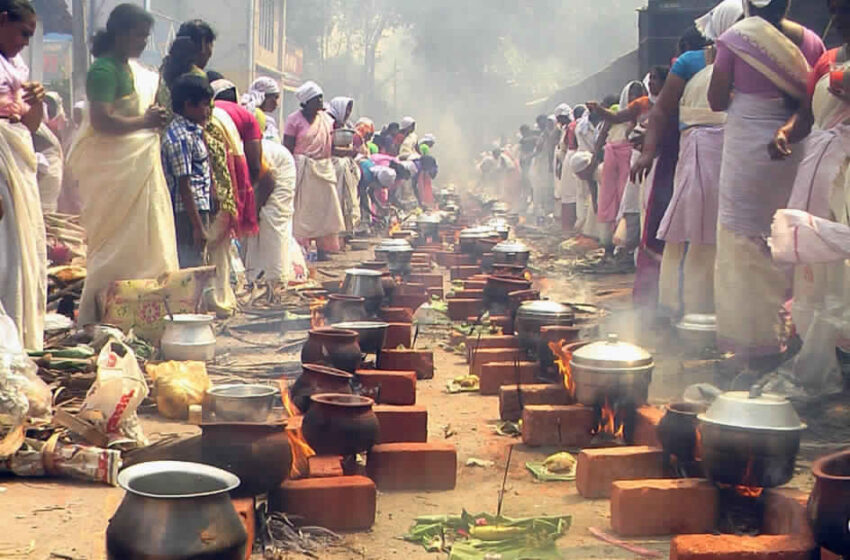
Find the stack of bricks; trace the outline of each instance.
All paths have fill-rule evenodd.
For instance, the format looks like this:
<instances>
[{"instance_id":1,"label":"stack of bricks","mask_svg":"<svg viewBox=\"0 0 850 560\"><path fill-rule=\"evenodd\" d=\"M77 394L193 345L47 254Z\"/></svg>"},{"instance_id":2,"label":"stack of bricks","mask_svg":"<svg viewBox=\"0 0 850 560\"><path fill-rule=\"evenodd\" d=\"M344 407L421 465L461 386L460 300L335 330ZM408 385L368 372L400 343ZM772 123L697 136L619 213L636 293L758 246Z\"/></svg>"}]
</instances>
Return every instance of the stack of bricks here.
<instances>
[{"instance_id":1,"label":"stack of bricks","mask_svg":"<svg viewBox=\"0 0 850 560\"><path fill-rule=\"evenodd\" d=\"M522 429L523 442L530 446L548 446L587 447L591 442L596 419L593 408L577 404L551 404L547 402L542 404L530 404L524 407L522 413L523 424ZM656 407L645 405L637 409L632 444L661 448L657 436L657 425L663 415L663 410Z\"/></svg>"}]
</instances>

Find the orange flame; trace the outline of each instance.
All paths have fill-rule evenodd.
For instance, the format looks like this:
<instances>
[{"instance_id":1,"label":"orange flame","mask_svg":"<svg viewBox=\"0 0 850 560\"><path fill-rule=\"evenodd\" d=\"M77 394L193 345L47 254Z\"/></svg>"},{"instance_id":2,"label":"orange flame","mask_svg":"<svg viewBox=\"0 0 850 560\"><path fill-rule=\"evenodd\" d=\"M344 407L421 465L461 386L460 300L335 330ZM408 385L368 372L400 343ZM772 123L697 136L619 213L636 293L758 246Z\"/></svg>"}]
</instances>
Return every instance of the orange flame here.
<instances>
[{"instance_id":1,"label":"orange flame","mask_svg":"<svg viewBox=\"0 0 850 560\"><path fill-rule=\"evenodd\" d=\"M401 224L397 219L393 219L390 225L388 233L391 236L402 229Z\"/></svg>"},{"instance_id":2,"label":"orange flame","mask_svg":"<svg viewBox=\"0 0 850 560\"><path fill-rule=\"evenodd\" d=\"M528 270L524 270L522 276L525 280L530 282L533 278L531 272Z\"/></svg>"},{"instance_id":3,"label":"orange flame","mask_svg":"<svg viewBox=\"0 0 850 560\"><path fill-rule=\"evenodd\" d=\"M748 459L743 479L744 484L735 486L735 492L742 496L752 498L757 498L763 493L764 488L750 485L753 477L753 469L754 457L750 456Z\"/></svg>"},{"instance_id":4,"label":"orange flame","mask_svg":"<svg viewBox=\"0 0 850 560\"><path fill-rule=\"evenodd\" d=\"M570 351L565 348L566 340L563 339L558 342L549 342L548 346L555 357L554 362L557 366L559 371L563 378L563 383L571 398L575 399L575 381L571 371L570 363L572 355Z\"/></svg>"},{"instance_id":5,"label":"orange flame","mask_svg":"<svg viewBox=\"0 0 850 560\"><path fill-rule=\"evenodd\" d=\"M294 479L303 478L309 476L309 458L316 455L315 452L306 441L299 423L297 427L288 427L286 433L290 447L292 459L289 476L289 479ZM289 391L282 387L282 396L283 406L290 418L300 417L300 410L295 406L290 397Z\"/></svg>"},{"instance_id":6,"label":"orange flame","mask_svg":"<svg viewBox=\"0 0 850 560\"><path fill-rule=\"evenodd\" d=\"M702 456L702 442L701 431L697 428L695 432L696 438L695 437L694 456L694 460L701 460Z\"/></svg>"},{"instance_id":7,"label":"orange flame","mask_svg":"<svg viewBox=\"0 0 850 560\"><path fill-rule=\"evenodd\" d=\"M606 397L601 411L599 424L592 433L593 435L606 434L611 436L616 439L622 439L624 436L624 424L621 422L617 422L615 410L610 404L608 398Z\"/></svg>"},{"instance_id":8,"label":"orange flame","mask_svg":"<svg viewBox=\"0 0 850 560\"><path fill-rule=\"evenodd\" d=\"M311 328L315 329L325 326L325 320L323 312L327 299L324 297L319 297L311 300L309 304Z\"/></svg>"}]
</instances>

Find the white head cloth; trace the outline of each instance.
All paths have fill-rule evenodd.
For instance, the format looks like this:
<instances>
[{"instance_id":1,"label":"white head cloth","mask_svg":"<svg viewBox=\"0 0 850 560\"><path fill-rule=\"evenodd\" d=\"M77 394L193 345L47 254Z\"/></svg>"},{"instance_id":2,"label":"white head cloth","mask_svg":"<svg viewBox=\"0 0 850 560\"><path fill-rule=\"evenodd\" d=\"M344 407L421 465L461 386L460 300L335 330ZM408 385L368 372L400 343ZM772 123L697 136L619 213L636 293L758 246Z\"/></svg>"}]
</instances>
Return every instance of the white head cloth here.
<instances>
[{"instance_id":1,"label":"white head cloth","mask_svg":"<svg viewBox=\"0 0 850 560\"><path fill-rule=\"evenodd\" d=\"M428 133L427 132L420 140L420 144L425 144L434 145L436 142L436 138L434 134Z\"/></svg>"},{"instance_id":2,"label":"white head cloth","mask_svg":"<svg viewBox=\"0 0 850 560\"><path fill-rule=\"evenodd\" d=\"M555 108L554 113L555 117L568 116L572 116L572 110L569 105L565 103L561 103Z\"/></svg>"},{"instance_id":3,"label":"white head cloth","mask_svg":"<svg viewBox=\"0 0 850 560\"><path fill-rule=\"evenodd\" d=\"M711 41L715 41L721 35L736 23L744 15L744 6L742 0L724 0L709 12L695 20L695 25L705 38Z\"/></svg>"},{"instance_id":4,"label":"white head cloth","mask_svg":"<svg viewBox=\"0 0 850 560\"><path fill-rule=\"evenodd\" d=\"M573 172L577 174L587 169L591 164L593 157L592 153L587 151L577 151L571 158L569 163Z\"/></svg>"},{"instance_id":5,"label":"white head cloth","mask_svg":"<svg viewBox=\"0 0 850 560\"><path fill-rule=\"evenodd\" d=\"M213 90L214 96L217 97L221 93L230 89L236 90L236 85L232 82L228 80L224 79L220 79L213 81L210 85Z\"/></svg>"},{"instance_id":6,"label":"white head cloth","mask_svg":"<svg viewBox=\"0 0 850 560\"><path fill-rule=\"evenodd\" d=\"M648 90L648 86L645 86L643 82L637 81L635 80L628 83L623 89L620 96L619 101L619 110L623 110L626 109L630 101L629 96L630 91L632 87L636 84L640 86L646 90Z\"/></svg>"},{"instance_id":7,"label":"white head cloth","mask_svg":"<svg viewBox=\"0 0 850 560\"><path fill-rule=\"evenodd\" d=\"M305 104L316 97L323 95L323 91L319 85L312 81L307 81L298 88L295 92L295 96L301 105Z\"/></svg>"},{"instance_id":8,"label":"white head cloth","mask_svg":"<svg viewBox=\"0 0 850 560\"><path fill-rule=\"evenodd\" d=\"M397 174L395 170L391 168L383 166L375 166L376 169L375 174L379 183L384 187L390 187L396 182Z\"/></svg>"},{"instance_id":9,"label":"white head cloth","mask_svg":"<svg viewBox=\"0 0 850 560\"><path fill-rule=\"evenodd\" d=\"M334 97L327 106L326 110L329 115L333 117L336 122L344 124L346 113L349 103L353 103L354 99L349 97Z\"/></svg>"},{"instance_id":10,"label":"white head cloth","mask_svg":"<svg viewBox=\"0 0 850 560\"><path fill-rule=\"evenodd\" d=\"M405 116L400 122L400 129L404 130L413 126L417 123L416 122L414 118L409 116Z\"/></svg>"}]
</instances>

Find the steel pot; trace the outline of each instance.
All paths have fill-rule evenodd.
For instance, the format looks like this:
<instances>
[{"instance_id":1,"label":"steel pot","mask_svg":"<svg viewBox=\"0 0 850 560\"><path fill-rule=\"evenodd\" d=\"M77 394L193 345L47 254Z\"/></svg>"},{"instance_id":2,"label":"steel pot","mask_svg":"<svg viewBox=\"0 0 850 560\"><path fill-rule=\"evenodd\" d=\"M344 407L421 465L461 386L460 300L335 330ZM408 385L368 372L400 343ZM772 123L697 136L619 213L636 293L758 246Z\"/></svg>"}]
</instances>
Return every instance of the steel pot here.
<instances>
[{"instance_id":1,"label":"steel pot","mask_svg":"<svg viewBox=\"0 0 850 560\"><path fill-rule=\"evenodd\" d=\"M166 360L183 361L209 361L213 359L215 354L216 338L212 328L213 317L208 315L194 314L177 314L172 317L165 317L165 328L161 341L161 345L163 356Z\"/></svg>"},{"instance_id":2,"label":"steel pot","mask_svg":"<svg viewBox=\"0 0 850 560\"><path fill-rule=\"evenodd\" d=\"M644 404L648 397L648 391L654 364L652 356L644 349L632 344L619 341L618 335L610 334L606 340L586 344L574 352L570 363L576 386L576 400L581 404L592 406L599 405L606 397L611 401L627 400L636 406Z\"/></svg>"},{"instance_id":3,"label":"steel pot","mask_svg":"<svg viewBox=\"0 0 850 560\"><path fill-rule=\"evenodd\" d=\"M354 130L347 128L340 128L333 131L333 147L348 147L352 145L354 137L356 133Z\"/></svg>"},{"instance_id":4,"label":"steel pot","mask_svg":"<svg viewBox=\"0 0 850 560\"><path fill-rule=\"evenodd\" d=\"M815 483L808 502L807 512L816 542L821 546L834 553L846 557L850 554L850 452L846 450L817 459L812 466Z\"/></svg>"},{"instance_id":5,"label":"steel pot","mask_svg":"<svg viewBox=\"0 0 850 560\"><path fill-rule=\"evenodd\" d=\"M378 310L385 295L381 279L382 273L378 271L354 268L345 270L346 274L342 289L342 293L346 295L353 295L365 298L364 306L369 316L373 316Z\"/></svg>"},{"instance_id":6,"label":"steel pot","mask_svg":"<svg viewBox=\"0 0 850 560\"><path fill-rule=\"evenodd\" d=\"M698 414L705 412L707 407L702 403L676 402L667 405L665 414L660 421L657 430L657 434L663 450L665 464L679 474L685 476L701 477L701 469L696 463Z\"/></svg>"},{"instance_id":7,"label":"steel pot","mask_svg":"<svg viewBox=\"0 0 850 560\"><path fill-rule=\"evenodd\" d=\"M246 553L247 534L228 494L239 486L240 481L235 475L211 466L195 463L172 461L152 461L128 467L118 474L118 484L127 492L109 523L106 532L107 559L112 560L202 560L208 559L227 560L244 560Z\"/></svg>"},{"instance_id":8,"label":"steel pot","mask_svg":"<svg viewBox=\"0 0 850 560\"><path fill-rule=\"evenodd\" d=\"M514 321L514 326L518 339L520 348L524 349L533 358L537 358L540 341L540 327L545 326L572 326L574 317L573 311L570 307L556 302L544 300L534 300L521 303L517 309Z\"/></svg>"},{"instance_id":9,"label":"steel pot","mask_svg":"<svg viewBox=\"0 0 850 560\"><path fill-rule=\"evenodd\" d=\"M492 275L486 277L487 279L484 288L484 304L491 312L496 311L502 312L507 311L509 304L509 293L528 290L531 288L531 281L520 278Z\"/></svg>"},{"instance_id":10,"label":"steel pot","mask_svg":"<svg viewBox=\"0 0 850 560\"><path fill-rule=\"evenodd\" d=\"M519 265L523 267L527 267L530 259L530 249L524 244L517 241L502 241L493 248L494 258L494 263L510 265Z\"/></svg>"},{"instance_id":11,"label":"steel pot","mask_svg":"<svg viewBox=\"0 0 850 560\"><path fill-rule=\"evenodd\" d=\"M468 228L461 231L458 238L461 252L470 255L479 255L482 251L482 245L479 244L479 240L485 240L491 238L494 234L493 230L487 227L479 226L480 227Z\"/></svg>"},{"instance_id":12,"label":"steel pot","mask_svg":"<svg viewBox=\"0 0 850 560\"><path fill-rule=\"evenodd\" d=\"M387 238L381 240L375 248L375 260L387 262L388 258L387 253L392 248L401 248L412 249L412 247L408 240L403 238Z\"/></svg>"},{"instance_id":13,"label":"steel pot","mask_svg":"<svg viewBox=\"0 0 850 560\"><path fill-rule=\"evenodd\" d=\"M492 219L487 222L486 226L491 228L498 236L500 240L507 240L509 236L511 227L505 218L497 217Z\"/></svg>"},{"instance_id":14,"label":"steel pot","mask_svg":"<svg viewBox=\"0 0 850 560\"><path fill-rule=\"evenodd\" d=\"M416 221L417 229L421 237L425 239L437 239L439 234L439 228L442 221L442 216L438 214L430 214L426 213L419 216Z\"/></svg>"},{"instance_id":15,"label":"steel pot","mask_svg":"<svg viewBox=\"0 0 850 560\"><path fill-rule=\"evenodd\" d=\"M335 328L354 331L358 333L358 342L362 352L368 354L378 354L383 347L386 337L386 332L389 326L387 322L367 321L351 321L338 323L331 325Z\"/></svg>"},{"instance_id":16,"label":"steel pot","mask_svg":"<svg viewBox=\"0 0 850 560\"><path fill-rule=\"evenodd\" d=\"M207 391L217 420L225 422L265 422L268 418L279 390L274 387L258 384L226 384L214 386Z\"/></svg>"},{"instance_id":17,"label":"steel pot","mask_svg":"<svg viewBox=\"0 0 850 560\"><path fill-rule=\"evenodd\" d=\"M408 246L409 247L391 247L387 249L386 256L390 272L396 274L407 274L410 270L413 251L412 247Z\"/></svg>"},{"instance_id":18,"label":"steel pot","mask_svg":"<svg viewBox=\"0 0 850 560\"><path fill-rule=\"evenodd\" d=\"M751 394L742 390L720 394L713 402L706 412L698 416L702 447L702 457L707 476L715 482L756 487L775 487L786 483L792 478L802 430L806 427L800 420L790 402L782 396L774 394Z\"/></svg>"},{"instance_id":19,"label":"steel pot","mask_svg":"<svg viewBox=\"0 0 850 560\"><path fill-rule=\"evenodd\" d=\"M302 366L302 373L289 388L289 395L293 403L301 413L306 413L311 403L310 397L314 394L325 393L352 394L352 382L354 378L353 374L331 367L319 364L305 363Z\"/></svg>"},{"instance_id":20,"label":"steel pot","mask_svg":"<svg viewBox=\"0 0 850 560\"><path fill-rule=\"evenodd\" d=\"M301 357L302 364L307 363L323 364L353 374L360 365L362 358L362 353L358 341L358 335L357 331L324 327L310 330L308 334L308 339L302 348Z\"/></svg>"},{"instance_id":21,"label":"steel pot","mask_svg":"<svg viewBox=\"0 0 850 560\"><path fill-rule=\"evenodd\" d=\"M692 352L698 352L716 347L717 326L716 315L710 314L687 314L676 325L679 340L686 348Z\"/></svg>"},{"instance_id":22,"label":"steel pot","mask_svg":"<svg viewBox=\"0 0 850 560\"><path fill-rule=\"evenodd\" d=\"M328 297L328 302L325 309L325 316L327 320L331 322L350 321L358 321L366 319L368 315L365 309L365 298L358 296L354 296L339 294L333 294Z\"/></svg>"},{"instance_id":23,"label":"steel pot","mask_svg":"<svg viewBox=\"0 0 850 560\"><path fill-rule=\"evenodd\" d=\"M494 216L503 216L507 214L509 210L509 207L507 203L499 201L493 203L491 210Z\"/></svg>"},{"instance_id":24,"label":"steel pot","mask_svg":"<svg viewBox=\"0 0 850 560\"><path fill-rule=\"evenodd\" d=\"M373 408L374 402L371 398L355 395L327 394L316 394L311 397L312 403L309 410L303 419L302 427L304 436L308 444L320 455L350 455L369 450L379 439L379 424Z\"/></svg>"}]
</instances>

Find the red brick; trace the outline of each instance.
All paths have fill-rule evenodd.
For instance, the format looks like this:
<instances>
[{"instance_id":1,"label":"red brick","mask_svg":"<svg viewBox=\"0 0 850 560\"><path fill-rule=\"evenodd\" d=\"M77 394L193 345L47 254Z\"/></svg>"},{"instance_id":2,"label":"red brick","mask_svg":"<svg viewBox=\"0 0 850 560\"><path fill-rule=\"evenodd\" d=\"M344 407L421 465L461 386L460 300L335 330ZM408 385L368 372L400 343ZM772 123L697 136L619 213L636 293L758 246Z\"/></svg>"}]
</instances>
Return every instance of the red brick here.
<instances>
[{"instance_id":1,"label":"red brick","mask_svg":"<svg viewBox=\"0 0 850 560\"><path fill-rule=\"evenodd\" d=\"M614 481L627 480L660 478L664 477L663 454L661 449L642 446L627 446L610 448L586 449L579 454L576 475L576 487L580 495L586 498L608 498L611 494L611 486Z\"/></svg>"},{"instance_id":2,"label":"red brick","mask_svg":"<svg viewBox=\"0 0 850 560\"><path fill-rule=\"evenodd\" d=\"M465 341L467 353L467 362L470 363L473 352L479 349L494 348L519 348L519 343L518 338L514 335L482 335L480 336L468 336Z\"/></svg>"},{"instance_id":3,"label":"red brick","mask_svg":"<svg viewBox=\"0 0 850 560\"><path fill-rule=\"evenodd\" d=\"M378 419L380 427L379 443L426 442L428 433L427 427L428 415L427 409L423 406L415 406L375 405L373 408Z\"/></svg>"},{"instance_id":4,"label":"red brick","mask_svg":"<svg viewBox=\"0 0 850 560\"><path fill-rule=\"evenodd\" d=\"M400 349L389 349L381 352L378 362L378 368L382 370L407 371L415 371L418 379L432 379L434 375L434 367L433 352L426 350Z\"/></svg>"},{"instance_id":5,"label":"red brick","mask_svg":"<svg viewBox=\"0 0 850 560\"><path fill-rule=\"evenodd\" d=\"M471 266L475 264L475 260L473 256L460 253L446 253L442 258L443 263L442 266L451 268L463 266ZM473 274L481 269L478 267Z\"/></svg>"},{"instance_id":6,"label":"red brick","mask_svg":"<svg viewBox=\"0 0 850 560\"><path fill-rule=\"evenodd\" d=\"M513 320L511 316L495 315L491 315L489 318L490 325L501 330L502 333L509 335L514 333L514 324Z\"/></svg>"},{"instance_id":7,"label":"red brick","mask_svg":"<svg viewBox=\"0 0 850 560\"><path fill-rule=\"evenodd\" d=\"M483 289L455 289L450 297L461 299L483 299L484 296Z\"/></svg>"},{"instance_id":8,"label":"red brick","mask_svg":"<svg viewBox=\"0 0 850 560\"><path fill-rule=\"evenodd\" d=\"M427 294L430 300L435 298L440 299L444 299L444 289L441 287L427 287Z\"/></svg>"},{"instance_id":9,"label":"red brick","mask_svg":"<svg viewBox=\"0 0 850 560\"><path fill-rule=\"evenodd\" d=\"M824 548L821 548L820 555L820 560L842 560L842 557Z\"/></svg>"},{"instance_id":10,"label":"red brick","mask_svg":"<svg viewBox=\"0 0 850 560\"><path fill-rule=\"evenodd\" d=\"M452 266L450 269L450 280L466 279L476 274L480 269L480 267L476 265L465 265L461 266Z\"/></svg>"},{"instance_id":11,"label":"red brick","mask_svg":"<svg viewBox=\"0 0 850 560\"><path fill-rule=\"evenodd\" d=\"M539 366L538 362L522 361L518 362L507 361L505 362L491 362L481 365L479 370L480 390L481 395L497 395L501 386L516 384L532 384L538 381Z\"/></svg>"},{"instance_id":12,"label":"red brick","mask_svg":"<svg viewBox=\"0 0 850 560\"><path fill-rule=\"evenodd\" d=\"M449 251L442 250L434 251L432 255L435 262L440 266L446 267L447 265L448 259L450 259L449 255L455 254Z\"/></svg>"},{"instance_id":13,"label":"red brick","mask_svg":"<svg viewBox=\"0 0 850 560\"><path fill-rule=\"evenodd\" d=\"M422 296L427 293L425 284L419 283L415 283L407 281L397 285L394 294L403 295L417 295Z\"/></svg>"},{"instance_id":14,"label":"red brick","mask_svg":"<svg viewBox=\"0 0 850 560\"><path fill-rule=\"evenodd\" d=\"M519 386L514 384L501 386L499 391L500 409L500 416L501 420L516 421L522 417L522 406L545 404L552 405L568 405L571 401L569 395L562 385L533 383L535 384L523 384Z\"/></svg>"},{"instance_id":15,"label":"red brick","mask_svg":"<svg viewBox=\"0 0 850 560\"><path fill-rule=\"evenodd\" d=\"M309 478L323 478L343 476L344 474L342 464L342 456L323 456L315 455L308 458Z\"/></svg>"},{"instance_id":16,"label":"red brick","mask_svg":"<svg viewBox=\"0 0 850 560\"><path fill-rule=\"evenodd\" d=\"M633 439L633 444L638 445L644 445L652 447L662 447L657 434L657 427L661 419L665 413L664 409L647 405L639 408L635 418L635 425Z\"/></svg>"},{"instance_id":17,"label":"red brick","mask_svg":"<svg viewBox=\"0 0 850 560\"><path fill-rule=\"evenodd\" d=\"M375 518L377 493L375 483L369 478L362 476L343 476L327 478L311 478L285 481L270 497L272 510L299 516L304 524L321 526L333 530L352 531L369 529L373 525Z\"/></svg>"},{"instance_id":18,"label":"red brick","mask_svg":"<svg viewBox=\"0 0 850 560\"><path fill-rule=\"evenodd\" d=\"M384 307L379 310L379 315L382 320L388 322L411 323L413 314L410 309L403 307Z\"/></svg>"},{"instance_id":19,"label":"red brick","mask_svg":"<svg viewBox=\"0 0 850 560\"><path fill-rule=\"evenodd\" d=\"M416 295L418 294L404 295L393 293L392 302L393 307L402 307L411 310L411 312L415 312L420 306L428 301L428 297L426 294Z\"/></svg>"},{"instance_id":20,"label":"red brick","mask_svg":"<svg viewBox=\"0 0 850 560\"><path fill-rule=\"evenodd\" d=\"M447 490L455 488L457 468L457 450L452 444L440 443L401 443L377 445L369 452L367 460L367 472L381 490Z\"/></svg>"},{"instance_id":21,"label":"red brick","mask_svg":"<svg viewBox=\"0 0 850 560\"><path fill-rule=\"evenodd\" d=\"M708 481L700 479L645 479L637 480L616 481L612 483L610 508L612 529L620 535L629 537L703 533L711 533L715 529L717 510L717 489Z\"/></svg>"},{"instance_id":22,"label":"red brick","mask_svg":"<svg viewBox=\"0 0 850 560\"><path fill-rule=\"evenodd\" d=\"M522 441L529 446L585 447L590 444L592 439L591 431L593 427L595 418L593 408L580 405L530 405L523 408L522 423Z\"/></svg>"},{"instance_id":23,"label":"red brick","mask_svg":"<svg viewBox=\"0 0 850 560\"><path fill-rule=\"evenodd\" d=\"M359 380L365 388L370 389L379 388L376 401L380 404L401 405L413 405L416 401L416 371L364 370L356 370Z\"/></svg>"},{"instance_id":24,"label":"red brick","mask_svg":"<svg viewBox=\"0 0 850 560\"><path fill-rule=\"evenodd\" d=\"M389 324L386 333L384 348L396 348L400 345L409 348L411 344L412 336L412 323L406 323L394 322Z\"/></svg>"},{"instance_id":25,"label":"red brick","mask_svg":"<svg viewBox=\"0 0 850 560\"><path fill-rule=\"evenodd\" d=\"M501 362L522 360L525 354L518 348L484 348L476 351L470 361L469 373L480 376L481 372L481 367L486 364L493 362Z\"/></svg>"},{"instance_id":26,"label":"red brick","mask_svg":"<svg viewBox=\"0 0 850 560\"><path fill-rule=\"evenodd\" d=\"M486 285L486 280L479 280L471 278L463 280L464 289L469 290L475 289L476 290L483 290Z\"/></svg>"},{"instance_id":27,"label":"red brick","mask_svg":"<svg viewBox=\"0 0 850 560\"><path fill-rule=\"evenodd\" d=\"M815 547L811 540L798 535L784 535L780 536L762 535L753 537L730 535L681 535L675 537L671 542L670 560L811 560L814 556Z\"/></svg>"},{"instance_id":28,"label":"red brick","mask_svg":"<svg viewBox=\"0 0 850 560\"><path fill-rule=\"evenodd\" d=\"M411 273L421 274L428 273L432 270L431 264L422 264L413 262L411 265Z\"/></svg>"},{"instance_id":29,"label":"red brick","mask_svg":"<svg viewBox=\"0 0 850 560\"><path fill-rule=\"evenodd\" d=\"M253 547L256 531L255 502L253 497L232 499L233 505L248 535L246 546L246 554L245 559L250 560L253 551Z\"/></svg>"},{"instance_id":30,"label":"red brick","mask_svg":"<svg viewBox=\"0 0 850 560\"><path fill-rule=\"evenodd\" d=\"M453 321L466 321L469 316L473 316L477 317L483 310L483 299L448 298L447 300L449 318Z\"/></svg>"},{"instance_id":31,"label":"red brick","mask_svg":"<svg viewBox=\"0 0 850 560\"><path fill-rule=\"evenodd\" d=\"M427 264L430 268L432 257L431 253L421 251L417 251L411 254L411 262L416 263Z\"/></svg>"},{"instance_id":32,"label":"red brick","mask_svg":"<svg viewBox=\"0 0 850 560\"><path fill-rule=\"evenodd\" d=\"M426 273L424 274L412 274L408 275L408 280L411 282L422 283L428 288L443 288L444 280L443 274L439 273Z\"/></svg>"},{"instance_id":33,"label":"red brick","mask_svg":"<svg viewBox=\"0 0 850 560\"><path fill-rule=\"evenodd\" d=\"M762 533L772 535L799 534L813 538L807 515L807 506L809 494L800 490L791 488L774 488L765 490L765 509Z\"/></svg>"}]
</instances>

